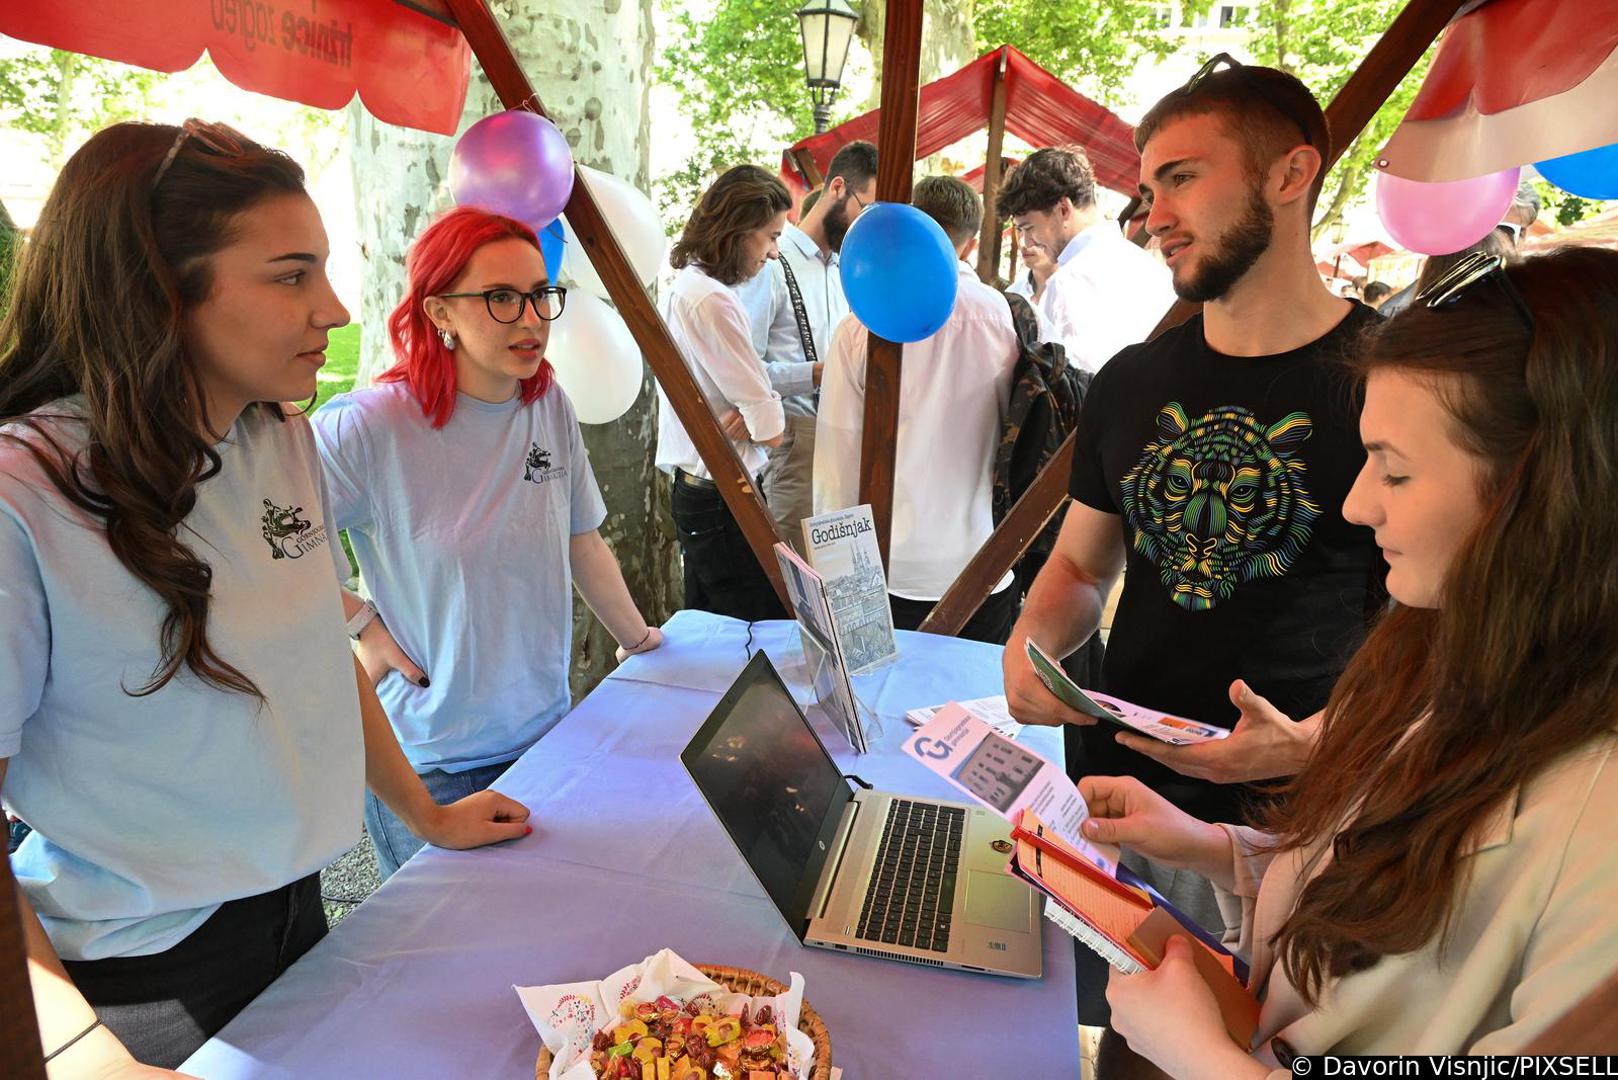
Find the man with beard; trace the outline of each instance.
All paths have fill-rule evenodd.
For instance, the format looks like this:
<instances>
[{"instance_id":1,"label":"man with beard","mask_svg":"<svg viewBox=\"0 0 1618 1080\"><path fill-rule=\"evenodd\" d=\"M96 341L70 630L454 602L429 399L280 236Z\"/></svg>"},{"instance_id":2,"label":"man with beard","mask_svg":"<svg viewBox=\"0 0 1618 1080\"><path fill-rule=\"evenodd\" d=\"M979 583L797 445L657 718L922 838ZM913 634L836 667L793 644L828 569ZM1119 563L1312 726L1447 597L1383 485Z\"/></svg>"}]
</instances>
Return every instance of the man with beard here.
<instances>
[{"instance_id":1,"label":"man with beard","mask_svg":"<svg viewBox=\"0 0 1618 1080\"><path fill-rule=\"evenodd\" d=\"M811 513L815 429L819 382L835 328L849 312L840 278L838 254L854 218L875 199L877 152L873 143L857 141L845 145L832 157L819 198L805 208L797 225L788 224L779 240L780 258L770 262L766 272L733 287L748 312L754 339L775 390L781 395L787 418L782 443L771 449L763 484L767 504L784 536L802 551L800 521Z\"/></svg>"},{"instance_id":2,"label":"man with beard","mask_svg":"<svg viewBox=\"0 0 1618 1080\"><path fill-rule=\"evenodd\" d=\"M1077 427L1068 512L1055 550L1033 585L1003 658L1011 714L1025 722L1067 725L1069 769L1076 775L1136 775L1195 816L1218 823L1243 821L1245 781L1293 774L1306 754L1317 714L1380 601L1381 561L1370 530L1345 523L1339 509L1366 457L1357 433L1358 405L1339 362L1377 317L1369 308L1331 295L1315 268L1308 235L1330 137L1319 104L1293 76L1220 58L1152 108L1136 130L1148 230L1159 239L1179 297L1204 303L1203 312L1149 342L1125 348L1094 378ZM1095 632L1105 599L1126 563L1128 572L1108 641L1100 689L1137 704L1236 730L1224 741L1179 749L1116 730L1065 708L1040 682L1023 654L1028 638L1061 657ZM1198 877L1167 873L1130 857L1128 861L1184 912L1217 932L1222 922L1210 885ZM1081 971L1081 1022L1105 1012L1096 971Z\"/></svg>"},{"instance_id":3,"label":"man with beard","mask_svg":"<svg viewBox=\"0 0 1618 1080\"><path fill-rule=\"evenodd\" d=\"M1096 182L1091 164L1080 149L1046 148L1036 151L1013 170L995 200L1000 214L1012 218L1025 247L1038 248L1056 267L1042 291L1036 307L1044 340L1062 344L1069 362L1095 372L1122 347L1144 340L1173 302L1169 276L1157 259L1123 237L1116 222L1104 218L1096 204Z\"/></svg>"}]
</instances>

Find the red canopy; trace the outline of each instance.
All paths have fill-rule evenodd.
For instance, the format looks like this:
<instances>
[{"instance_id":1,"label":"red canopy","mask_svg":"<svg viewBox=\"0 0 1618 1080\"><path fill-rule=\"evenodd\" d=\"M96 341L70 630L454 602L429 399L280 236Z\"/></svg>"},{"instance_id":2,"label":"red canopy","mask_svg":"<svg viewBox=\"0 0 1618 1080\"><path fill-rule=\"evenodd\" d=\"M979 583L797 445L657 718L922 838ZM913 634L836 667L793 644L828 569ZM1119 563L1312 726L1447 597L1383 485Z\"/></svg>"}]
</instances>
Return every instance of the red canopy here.
<instances>
[{"instance_id":1,"label":"red canopy","mask_svg":"<svg viewBox=\"0 0 1618 1080\"><path fill-rule=\"evenodd\" d=\"M74 0L70 2L0 1L0 33L22 40L166 72L188 69L207 51L225 78L245 89L325 109L341 109L358 93L367 110L384 122L446 134L456 131L466 94L471 53L457 28L392 0L143 0L136 6L124 0Z\"/></svg>"},{"instance_id":2,"label":"red canopy","mask_svg":"<svg viewBox=\"0 0 1618 1080\"><path fill-rule=\"evenodd\" d=\"M1386 171L1411 180L1436 181L1463 179L1618 142L1618 34L1618 3L1538 0L1488 0L1454 21L1445 31L1423 86L1383 153Z\"/></svg>"},{"instance_id":3,"label":"red canopy","mask_svg":"<svg viewBox=\"0 0 1618 1080\"><path fill-rule=\"evenodd\" d=\"M1069 144L1085 149L1100 184L1133 196L1138 184L1139 156L1133 144L1133 127L1101 105L1075 92L1012 46L1000 46L957 71L920 89L916 158L931 155L989 124L995 69L1003 55L1006 61L1006 130L1034 146ZM807 186L792 157L796 152L807 151L823 173L837 149L854 140L876 141L880 110L873 110L818 135L800 141L784 153L782 173L798 187Z\"/></svg>"}]
</instances>

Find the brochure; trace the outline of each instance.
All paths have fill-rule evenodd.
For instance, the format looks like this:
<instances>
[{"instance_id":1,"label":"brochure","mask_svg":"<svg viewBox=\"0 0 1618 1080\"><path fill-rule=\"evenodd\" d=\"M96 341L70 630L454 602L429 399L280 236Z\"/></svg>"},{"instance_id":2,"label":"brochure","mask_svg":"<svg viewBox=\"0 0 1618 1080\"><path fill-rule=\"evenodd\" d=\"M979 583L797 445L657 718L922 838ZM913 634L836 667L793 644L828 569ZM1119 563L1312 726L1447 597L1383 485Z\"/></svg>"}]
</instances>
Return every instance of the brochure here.
<instances>
[{"instance_id":1,"label":"brochure","mask_svg":"<svg viewBox=\"0 0 1618 1080\"><path fill-rule=\"evenodd\" d=\"M847 738L851 747L860 754L868 751L868 724L854 695L848 669L841 653L825 588L820 576L786 544L777 542L775 549L799 627L802 646L817 702Z\"/></svg>"},{"instance_id":2,"label":"brochure","mask_svg":"<svg viewBox=\"0 0 1618 1080\"><path fill-rule=\"evenodd\" d=\"M808 564L819 574L825 586L837 638L850 673L859 675L898 656L885 575L870 506L863 505L804 519L802 523Z\"/></svg>"},{"instance_id":3,"label":"brochure","mask_svg":"<svg viewBox=\"0 0 1618 1080\"><path fill-rule=\"evenodd\" d=\"M1172 745L1184 745L1225 739L1231 734L1230 730L1145 708L1108 695L1082 689L1068 676L1059 663L1030 638L1026 642L1026 655L1045 686L1068 707L1078 712Z\"/></svg>"},{"instance_id":4,"label":"brochure","mask_svg":"<svg viewBox=\"0 0 1618 1080\"><path fill-rule=\"evenodd\" d=\"M1004 695L967 700L955 703L989 723L999 734L1014 740L1021 732L1024 726L1010 716L1007 701ZM931 720L944 705L936 705L907 710L905 719L913 725L919 727Z\"/></svg>"}]
</instances>

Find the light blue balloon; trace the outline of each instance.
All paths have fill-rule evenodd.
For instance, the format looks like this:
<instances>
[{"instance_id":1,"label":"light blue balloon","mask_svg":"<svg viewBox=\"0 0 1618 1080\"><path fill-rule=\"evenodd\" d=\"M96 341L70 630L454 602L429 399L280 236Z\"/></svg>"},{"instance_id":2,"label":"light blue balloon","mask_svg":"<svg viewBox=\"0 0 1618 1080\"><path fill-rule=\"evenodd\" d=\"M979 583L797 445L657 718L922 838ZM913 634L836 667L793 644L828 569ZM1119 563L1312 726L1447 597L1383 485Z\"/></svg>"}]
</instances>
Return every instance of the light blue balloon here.
<instances>
[{"instance_id":1,"label":"light blue balloon","mask_svg":"<svg viewBox=\"0 0 1618 1080\"><path fill-rule=\"evenodd\" d=\"M893 342L915 342L931 336L943 326L953 310L958 288L958 260L952 243L937 222L918 209L905 204L876 203L859 215L847 233L840 252L840 279L851 310L872 333Z\"/></svg>"},{"instance_id":2,"label":"light blue balloon","mask_svg":"<svg viewBox=\"0 0 1618 1080\"><path fill-rule=\"evenodd\" d=\"M549 281L553 284L557 283L562 267L565 249L565 240L561 221L557 218L538 231L541 249Z\"/></svg>"},{"instance_id":3,"label":"light blue balloon","mask_svg":"<svg viewBox=\"0 0 1618 1080\"><path fill-rule=\"evenodd\" d=\"M1556 186L1575 195L1590 199L1618 199L1618 143L1537 163L1536 168L1545 179Z\"/></svg>"}]
</instances>

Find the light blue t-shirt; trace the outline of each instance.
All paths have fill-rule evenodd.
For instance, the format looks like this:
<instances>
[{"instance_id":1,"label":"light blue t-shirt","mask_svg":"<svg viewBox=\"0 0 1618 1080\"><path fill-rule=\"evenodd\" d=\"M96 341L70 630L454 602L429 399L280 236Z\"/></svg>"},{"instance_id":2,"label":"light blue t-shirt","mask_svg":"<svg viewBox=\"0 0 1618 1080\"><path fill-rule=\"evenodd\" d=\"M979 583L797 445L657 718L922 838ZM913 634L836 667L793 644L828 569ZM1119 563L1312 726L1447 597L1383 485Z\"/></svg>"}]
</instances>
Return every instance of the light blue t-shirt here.
<instances>
[{"instance_id":1,"label":"light blue t-shirt","mask_svg":"<svg viewBox=\"0 0 1618 1080\"><path fill-rule=\"evenodd\" d=\"M598 528L606 515L571 404L557 385L526 407L518 397L496 405L460 394L447 425L435 431L404 383L387 383L334 398L312 417L332 496L335 528L346 529L366 587L388 628L406 654L426 672L431 686L422 689L391 670L378 686L379 696L414 769L458 772L514 759L552 728L572 707L567 675L571 658L572 586L569 543L572 536Z\"/></svg>"},{"instance_id":2,"label":"light blue t-shirt","mask_svg":"<svg viewBox=\"0 0 1618 1080\"><path fill-rule=\"evenodd\" d=\"M222 471L197 485L197 501L178 533L213 572L206 634L214 651L255 682L266 701L208 686L185 667L162 689L142 698L124 693L145 686L158 666L164 604L117 561L101 521L67 502L25 448L0 439L0 757L10 759L2 793L7 807L34 828L12 860L17 877L63 959L84 960L158 953L182 941L225 901L270 891L326 866L358 839L364 789L363 739L353 663L345 639L340 595L332 580L334 560L344 558L328 526L317 453L307 420L251 407L217 447ZM77 421L51 422L58 441L72 451L83 445L84 427ZM40 413L77 409L72 398ZM17 424L7 430L39 439Z\"/></svg>"}]
</instances>

